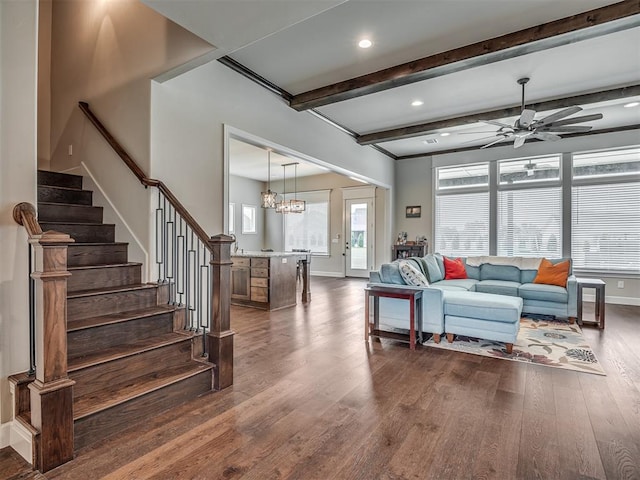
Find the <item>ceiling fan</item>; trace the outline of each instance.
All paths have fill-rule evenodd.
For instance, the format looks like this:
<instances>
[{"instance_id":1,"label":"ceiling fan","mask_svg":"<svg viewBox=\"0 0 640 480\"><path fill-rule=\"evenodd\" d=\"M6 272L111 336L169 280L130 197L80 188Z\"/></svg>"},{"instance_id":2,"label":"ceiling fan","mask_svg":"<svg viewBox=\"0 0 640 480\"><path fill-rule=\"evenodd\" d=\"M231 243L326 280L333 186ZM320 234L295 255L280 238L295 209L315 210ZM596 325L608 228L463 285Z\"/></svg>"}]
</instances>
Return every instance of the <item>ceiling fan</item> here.
<instances>
[{"instance_id":1,"label":"ceiling fan","mask_svg":"<svg viewBox=\"0 0 640 480\"><path fill-rule=\"evenodd\" d=\"M525 86L530 79L526 77L517 81L522 87L522 94L521 115L512 125L492 120L479 120L485 123L501 127L494 133L498 138L480 148L485 148L506 140L514 139L514 148L520 148L527 139L534 138L549 141L555 141L561 138L558 134L563 133L589 132L593 126L579 126L571 124L582 123L602 119L603 114L594 114L571 118L566 118L582 110L579 106L569 107L538 120L534 119L537 111L525 108Z\"/></svg>"}]
</instances>

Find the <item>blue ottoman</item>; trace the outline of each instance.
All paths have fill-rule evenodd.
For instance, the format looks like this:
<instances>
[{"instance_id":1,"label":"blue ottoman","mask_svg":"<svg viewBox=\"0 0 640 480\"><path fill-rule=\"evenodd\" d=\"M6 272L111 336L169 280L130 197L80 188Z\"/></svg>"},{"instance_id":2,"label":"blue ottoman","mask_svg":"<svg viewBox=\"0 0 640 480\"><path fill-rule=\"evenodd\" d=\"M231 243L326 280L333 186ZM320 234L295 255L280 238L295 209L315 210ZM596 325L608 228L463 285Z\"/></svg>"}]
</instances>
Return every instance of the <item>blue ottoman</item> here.
<instances>
[{"instance_id":1,"label":"blue ottoman","mask_svg":"<svg viewBox=\"0 0 640 480\"><path fill-rule=\"evenodd\" d=\"M461 335L506 343L506 353L511 353L519 331L523 302L522 298L511 296L474 292L445 291L443 296L444 302L444 329L450 344L454 335Z\"/></svg>"}]
</instances>

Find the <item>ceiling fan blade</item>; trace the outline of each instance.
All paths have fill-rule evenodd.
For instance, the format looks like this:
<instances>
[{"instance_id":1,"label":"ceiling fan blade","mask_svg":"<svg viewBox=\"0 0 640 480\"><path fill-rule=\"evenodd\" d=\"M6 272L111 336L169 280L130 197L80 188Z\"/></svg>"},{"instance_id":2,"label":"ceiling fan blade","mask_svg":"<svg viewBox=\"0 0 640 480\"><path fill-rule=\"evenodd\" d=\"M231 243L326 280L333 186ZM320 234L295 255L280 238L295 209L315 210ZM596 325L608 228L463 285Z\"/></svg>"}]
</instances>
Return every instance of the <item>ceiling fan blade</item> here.
<instances>
[{"instance_id":1,"label":"ceiling fan blade","mask_svg":"<svg viewBox=\"0 0 640 480\"><path fill-rule=\"evenodd\" d=\"M494 141L480 147L482 149L486 148L503 141L509 138L510 137L504 136Z\"/></svg>"},{"instance_id":2,"label":"ceiling fan blade","mask_svg":"<svg viewBox=\"0 0 640 480\"><path fill-rule=\"evenodd\" d=\"M549 124L555 121L568 116L576 113L582 110L582 108L578 106L572 106L574 107L569 107L548 116L538 121L537 124L540 126Z\"/></svg>"},{"instance_id":3,"label":"ceiling fan blade","mask_svg":"<svg viewBox=\"0 0 640 480\"><path fill-rule=\"evenodd\" d=\"M500 127L513 128L513 126L511 125L496 121L492 120L478 120L478 121L489 124L498 126Z\"/></svg>"},{"instance_id":4,"label":"ceiling fan blade","mask_svg":"<svg viewBox=\"0 0 640 480\"><path fill-rule=\"evenodd\" d=\"M568 126L557 126L559 127L549 126L543 127L536 130L536 133L543 132L573 132L578 133L591 131L590 130L594 127L590 126L574 126L570 125Z\"/></svg>"},{"instance_id":5,"label":"ceiling fan blade","mask_svg":"<svg viewBox=\"0 0 640 480\"><path fill-rule=\"evenodd\" d=\"M452 135L471 135L482 134L491 133L496 134L496 132L494 131L478 131L474 132L457 132Z\"/></svg>"},{"instance_id":6,"label":"ceiling fan blade","mask_svg":"<svg viewBox=\"0 0 640 480\"><path fill-rule=\"evenodd\" d=\"M518 148L525 144L526 136L516 136L514 143L514 148Z\"/></svg>"},{"instance_id":7,"label":"ceiling fan blade","mask_svg":"<svg viewBox=\"0 0 640 480\"><path fill-rule=\"evenodd\" d=\"M534 110L524 109L526 110L523 110L517 122L519 126L523 128L527 128L533 121L536 113Z\"/></svg>"},{"instance_id":8,"label":"ceiling fan blade","mask_svg":"<svg viewBox=\"0 0 640 480\"><path fill-rule=\"evenodd\" d=\"M554 128L559 126L568 125L576 123L581 123L593 121L598 120L603 118L603 114L590 114L592 115L587 115L579 117L568 119L556 121L549 124L544 125L544 127L549 127Z\"/></svg>"},{"instance_id":9,"label":"ceiling fan blade","mask_svg":"<svg viewBox=\"0 0 640 480\"><path fill-rule=\"evenodd\" d=\"M556 141L561 139L561 137L557 135L552 134L552 133L536 131L532 136L536 138L547 141Z\"/></svg>"}]
</instances>

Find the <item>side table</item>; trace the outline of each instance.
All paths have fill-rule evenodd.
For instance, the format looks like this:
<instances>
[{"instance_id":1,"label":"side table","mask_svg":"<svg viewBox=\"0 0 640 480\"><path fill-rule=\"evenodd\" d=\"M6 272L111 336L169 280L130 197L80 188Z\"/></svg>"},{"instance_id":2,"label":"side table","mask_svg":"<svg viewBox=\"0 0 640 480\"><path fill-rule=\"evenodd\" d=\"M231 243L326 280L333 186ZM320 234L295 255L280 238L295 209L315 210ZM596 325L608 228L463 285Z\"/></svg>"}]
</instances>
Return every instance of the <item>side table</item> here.
<instances>
[{"instance_id":1,"label":"side table","mask_svg":"<svg viewBox=\"0 0 640 480\"><path fill-rule=\"evenodd\" d=\"M374 286L365 288L365 341L369 341L369 336L392 338L398 340L402 340L407 338L393 332L383 331L379 329L379 298L383 297L409 300L410 312L409 318L410 322L409 341L411 350L415 350L416 338L416 318L417 316L418 336L420 343L422 343L422 290L417 290L389 287L384 287ZM371 296L373 299L374 306L373 319L373 325L370 323L369 304Z\"/></svg>"},{"instance_id":2,"label":"side table","mask_svg":"<svg viewBox=\"0 0 640 480\"><path fill-rule=\"evenodd\" d=\"M605 282L600 279L578 277L580 278L576 278L577 284L577 320L579 325L583 325L583 288L591 288L595 289L595 322L586 322L590 325L597 325L599 329L605 329Z\"/></svg>"}]
</instances>

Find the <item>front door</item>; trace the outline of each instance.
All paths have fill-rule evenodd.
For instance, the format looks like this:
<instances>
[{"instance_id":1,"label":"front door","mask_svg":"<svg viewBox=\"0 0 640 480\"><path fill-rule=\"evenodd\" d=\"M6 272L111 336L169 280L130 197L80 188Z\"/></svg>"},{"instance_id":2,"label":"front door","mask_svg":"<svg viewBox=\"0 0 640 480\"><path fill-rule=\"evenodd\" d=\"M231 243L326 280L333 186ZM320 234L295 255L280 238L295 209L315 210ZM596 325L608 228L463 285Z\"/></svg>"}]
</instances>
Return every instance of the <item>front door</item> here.
<instances>
[{"instance_id":1,"label":"front door","mask_svg":"<svg viewBox=\"0 0 640 480\"><path fill-rule=\"evenodd\" d=\"M372 267L374 231L373 230L373 203L372 199L345 199L346 219L345 254L346 264L345 275L352 277L368 277L369 272Z\"/></svg>"}]
</instances>

